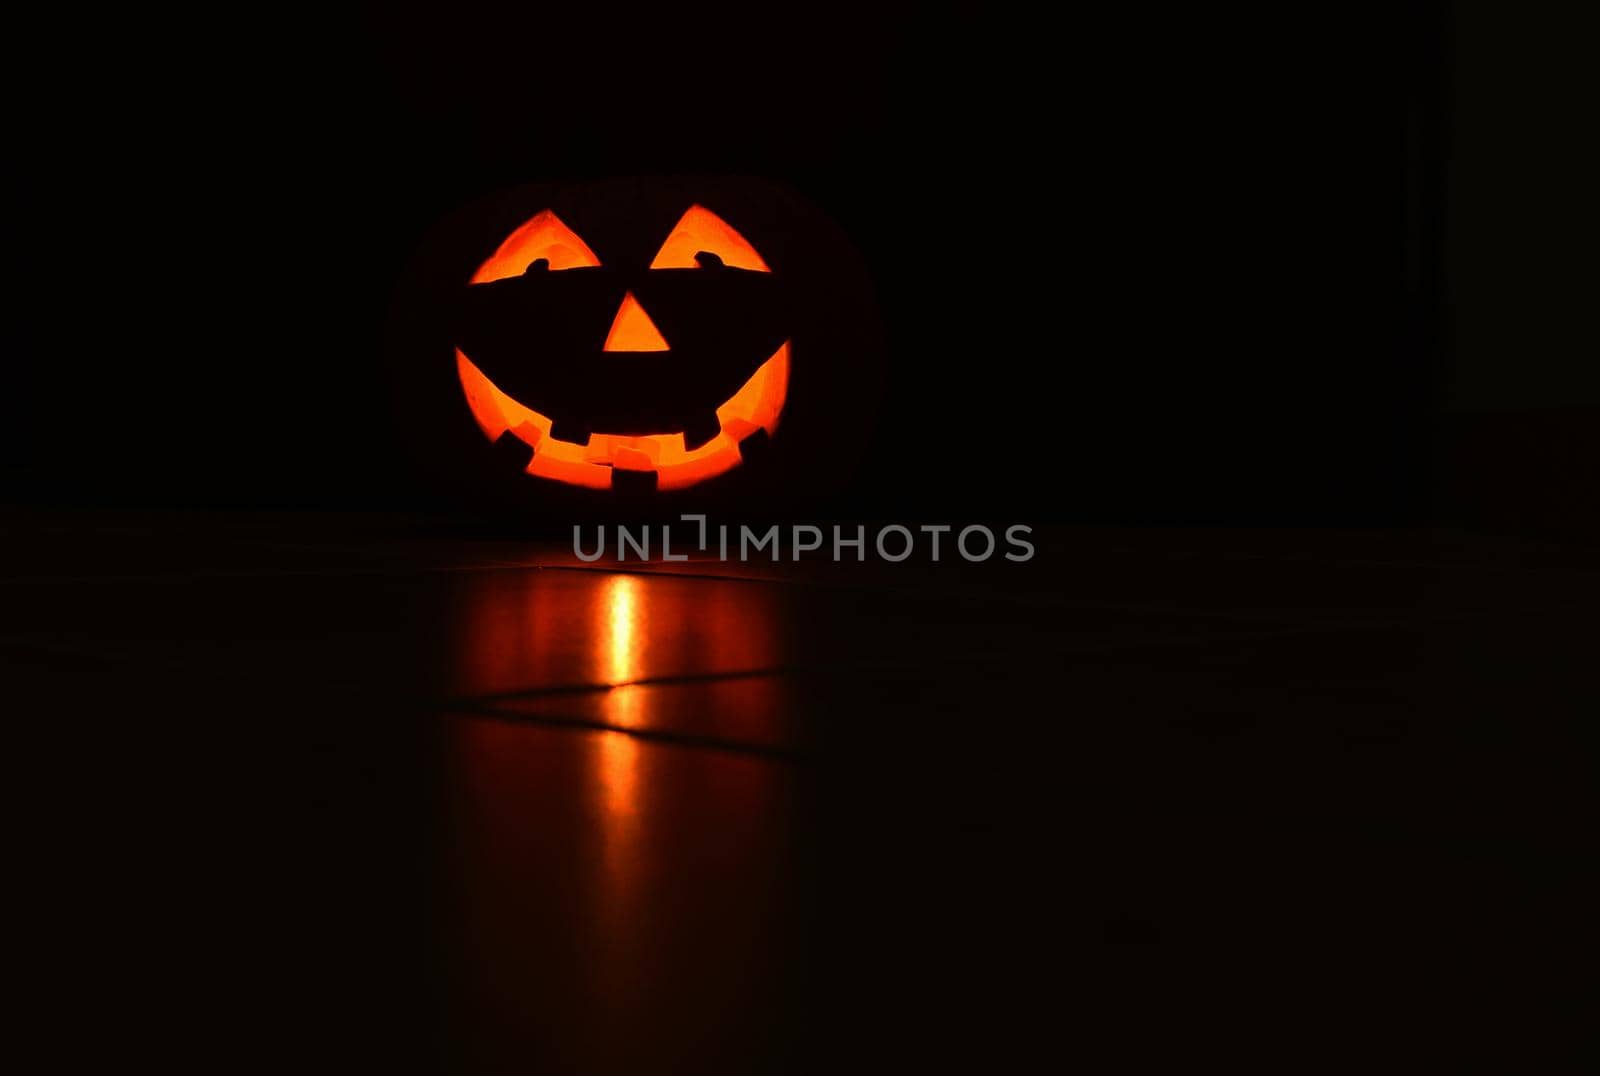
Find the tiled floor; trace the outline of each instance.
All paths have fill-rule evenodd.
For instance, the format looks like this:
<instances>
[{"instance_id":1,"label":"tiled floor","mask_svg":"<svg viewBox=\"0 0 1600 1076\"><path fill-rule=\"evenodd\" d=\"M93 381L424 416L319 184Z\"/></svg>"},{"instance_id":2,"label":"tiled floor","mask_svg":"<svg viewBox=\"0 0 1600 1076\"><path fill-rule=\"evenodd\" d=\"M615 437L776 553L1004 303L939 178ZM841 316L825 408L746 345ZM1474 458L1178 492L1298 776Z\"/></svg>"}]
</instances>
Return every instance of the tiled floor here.
<instances>
[{"instance_id":1,"label":"tiled floor","mask_svg":"<svg viewBox=\"0 0 1600 1076\"><path fill-rule=\"evenodd\" d=\"M406 521L39 519L17 529L4 581L3 654L52 794L33 803L41 848L68 862L44 903L68 914L100 989L137 998L160 966L189 1043L303 1051L354 1066L557 1072L916 1069L938 1060L1004 1072L1068 1066L1097 1040L1136 1058L1153 1046L1301 1068L1320 1060L1518 1059L1562 1048L1579 1012L1562 976L1579 966L1592 879L1576 814L1600 683L1590 612L1600 598L1600 554L1461 536L1179 531L1054 533L1029 566L648 565L624 572L577 564L564 550L440 535ZM167 1042L160 1026L124 1004L126 1034ZM64 958L44 975L75 989Z\"/></svg>"}]
</instances>

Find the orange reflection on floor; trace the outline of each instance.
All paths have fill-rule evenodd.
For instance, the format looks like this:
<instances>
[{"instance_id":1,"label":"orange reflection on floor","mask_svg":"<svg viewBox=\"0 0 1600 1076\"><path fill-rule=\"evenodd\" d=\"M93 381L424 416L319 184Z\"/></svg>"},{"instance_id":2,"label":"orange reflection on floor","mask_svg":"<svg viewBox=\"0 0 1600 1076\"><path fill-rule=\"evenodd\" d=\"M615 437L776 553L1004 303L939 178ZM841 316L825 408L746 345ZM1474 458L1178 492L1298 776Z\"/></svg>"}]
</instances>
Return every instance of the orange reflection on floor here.
<instances>
[{"instance_id":1,"label":"orange reflection on floor","mask_svg":"<svg viewBox=\"0 0 1600 1076\"><path fill-rule=\"evenodd\" d=\"M621 895L629 892L628 878L635 839L638 802L639 743L626 734L611 732L601 734L595 741L596 787L600 793L606 868L614 881L609 891ZM624 685L642 675L640 647L646 630L640 580L633 576L616 575L606 578L596 594L598 609L594 619L606 626L597 643L602 652L600 659L611 685ZM638 707L625 708L614 715L615 724L634 728L643 721ZM626 687L614 687L613 692L631 690Z\"/></svg>"},{"instance_id":2,"label":"orange reflection on floor","mask_svg":"<svg viewBox=\"0 0 1600 1076\"><path fill-rule=\"evenodd\" d=\"M456 997L454 1018L476 1033L523 1045L538 1071L654 1071L631 1035L641 1026L716 1028L723 1014L750 1005L751 981L762 983L785 953L772 934L796 888L798 858L788 830L795 775L790 767L763 759L644 741L623 733L451 715L447 718L449 827L441 842L444 952ZM554 1057L547 1052L549 1041L567 1042L571 1049Z\"/></svg>"},{"instance_id":3,"label":"orange reflection on floor","mask_svg":"<svg viewBox=\"0 0 1600 1076\"><path fill-rule=\"evenodd\" d=\"M621 921L612 929L624 931L635 889L634 878L638 869L638 841L640 830L640 755L643 745L631 736L616 732L602 732L592 740L594 777L591 787L597 792L596 807L601 819L600 828L604 869L608 881L601 891L608 897L607 905Z\"/></svg>"},{"instance_id":4,"label":"orange reflection on floor","mask_svg":"<svg viewBox=\"0 0 1600 1076\"><path fill-rule=\"evenodd\" d=\"M451 677L454 694L472 697L516 693L532 698L552 689L594 688L621 717L616 723L635 727L653 692L618 687L642 681L723 674L741 675L785 665L783 593L736 580L714 581L661 575L549 570L497 571L466 574L460 580L459 628L451 633L456 654Z\"/></svg>"},{"instance_id":5,"label":"orange reflection on floor","mask_svg":"<svg viewBox=\"0 0 1600 1076\"><path fill-rule=\"evenodd\" d=\"M684 742L659 742L630 733L649 730L712 743L783 746L788 684L765 671L782 664L788 595L781 589L740 581L555 569L462 573L454 682L473 712L450 717L452 950L468 995L466 1019L504 1034L544 1039L559 1025L582 1043L585 1056L629 1056L631 1047L614 1029L666 1011L696 1019L738 1003L747 993L752 959L758 960L791 857L782 836L791 769L773 759ZM693 968L704 993L688 999L672 984L682 968ZM551 983L580 984L580 989L551 989Z\"/></svg>"},{"instance_id":6,"label":"orange reflection on floor","mask_svg":"<svg viewBox=\"0 0 1600 1076\"><path fill-rule=\"evenodd\" d=\"M647 627L641 595L642 582L634 576L618 575L607 578L599 596L603 618L608 630L601 643L604 649L603 662L608 671L607 683L614 685L606 697L606 711L609 722L627 729L644 726L646 694L638 687L629 685L644 675L640 649Z\"/></svg>"},{"instance_id":7,"label":"orange reflection on floor","mask_svg":"<svg viewBox=\"0 0 1600 1076\"><path fill-rule=\"evenodd\" d=\"M603 650L603 664L607 671L607 682L613 685L628 683L640 677L641 669L639 650L644 634L644 612L641 601L641 586L638 578L628 575L613 575L606 579L596 595L601 610L595 619L606 625L606 630L599 643Z\"/></svg>"}]
</instances>

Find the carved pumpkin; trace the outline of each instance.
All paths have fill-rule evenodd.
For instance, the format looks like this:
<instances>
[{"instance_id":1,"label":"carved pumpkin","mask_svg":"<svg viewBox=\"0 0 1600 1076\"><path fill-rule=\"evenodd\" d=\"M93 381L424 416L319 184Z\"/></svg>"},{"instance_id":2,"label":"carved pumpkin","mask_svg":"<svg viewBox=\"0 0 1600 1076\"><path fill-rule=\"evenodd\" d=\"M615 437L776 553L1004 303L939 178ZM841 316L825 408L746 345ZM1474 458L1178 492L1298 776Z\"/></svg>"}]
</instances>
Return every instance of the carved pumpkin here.
<instances>
[{"instance_id":1,"label":"carved pumpkin","mask_svg":"<svg viewBox=\"0 0 1600 1076\"><path fill-rule=\"evenodd\" d=\"M491 195L447 217L428 236L400 284L389 327L399 424L424 468L453 493L550 518L640 511L648 501L669 515L699 504L787 510L831 496L846 484L862 454L878 398L883 357L880 323L860 257L826 216L786 187L748 178L674 177L527 186Z\"/></svg>"},{"instance_id":2,"label":"carved pumpkin","mask_svg":"<svg viewBox=\"0 0 1600 1076\"><path fill-rule=\"evenodd\" d=\"M620 286L589 271L603 269L601 258L550 209L542 210L513 231L473 275L456 356L458 376L475 420L491 442L511 435L532 451L528 474L580 486L608 489L621 471L650 480L661 490L681 489L724 473L742 463L741 445L755 434L776 434L789 382L790 346L774 297L761 278L772 270L742 235L709 209L695 204L687 209L650 261L647 272L659 278L644 285L673 315L673 337L690 345L674 348L633 290L622 290L603 338L598 317Z\"/></svg>"}]
</instances>

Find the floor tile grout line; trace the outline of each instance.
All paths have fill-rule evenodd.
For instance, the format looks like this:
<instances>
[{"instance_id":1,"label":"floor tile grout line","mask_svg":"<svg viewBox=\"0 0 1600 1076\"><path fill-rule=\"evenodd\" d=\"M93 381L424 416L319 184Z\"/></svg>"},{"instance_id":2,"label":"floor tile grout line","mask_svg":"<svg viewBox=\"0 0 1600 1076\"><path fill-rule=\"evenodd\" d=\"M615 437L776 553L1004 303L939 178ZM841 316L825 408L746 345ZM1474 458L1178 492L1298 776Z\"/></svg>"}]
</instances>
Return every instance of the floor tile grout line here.
<instances>
[{"instance_id":1,"label":"floor tile grout line","mask_svg":"<svg viewBox=\"0 0 1600 1076\"><path fill-rule=\"evenodd\" d=\"M707 750L759 758L768 761L793 765L802 762L805 756L798 750L774 745L751 743L699 735L630 727L582 718L506 711L489 706L458 705L440 708L448 715L532 725L556 730L617 733L644 742L693 750Z\"/></svg>"},{"instance_id":2,"label":"floor tile grout line","mask_svg":"<svg viewBox=\"0 0 1600 1076\"><path fill-rule=\"evenodd\" d=\"M720 672L694 673L646 677L614 682L554 685L471 695L467 704L516 700L549 696L600 694L626 687L670 686L684 684L709 683L725 680L736 680L786 676L811 671L800 667L781 666L776 667ZM453 705L460 700L445 699L441 705Z\"/></svg>"}]
</instances>

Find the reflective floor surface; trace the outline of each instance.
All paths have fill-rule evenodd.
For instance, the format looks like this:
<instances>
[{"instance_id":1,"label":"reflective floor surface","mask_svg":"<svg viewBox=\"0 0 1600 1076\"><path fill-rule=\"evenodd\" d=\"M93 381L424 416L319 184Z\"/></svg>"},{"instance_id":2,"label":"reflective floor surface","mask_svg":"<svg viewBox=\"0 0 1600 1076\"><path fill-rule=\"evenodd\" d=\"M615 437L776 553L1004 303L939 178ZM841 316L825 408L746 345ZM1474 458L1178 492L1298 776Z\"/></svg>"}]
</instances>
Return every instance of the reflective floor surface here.
<instances>
[{"instance_id":1,"label":"reflective floor surface","mask_svg":"<svg viewBox=\"0 0 1600 1076\"><path fill-rule=\"evenodd\" d=\"M1026 565L580 565L563 549L445 534L407 521L97 517L31 519L11 530L3 641L25 834L41 997L69 997L117 1042L232 1063L312 1059L353 1069L550 1072L907 1070L940 1061L992 1072L1067 1065L1108 1044L1132 1067L1152 1048L1301 1068L1308 1061L1514 1059L1561 1049L1582 1021L1565 976L1579 967L1594 890L1578 809L1600 683L1591 614L1600 598L1600 555L1454 534L1062 530Z\"/></svg>"}]
</instances>

